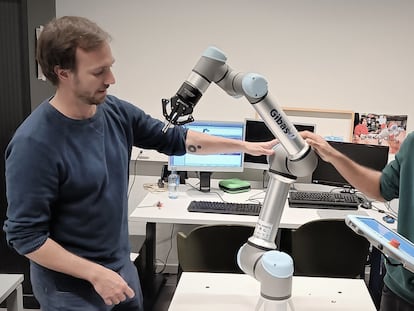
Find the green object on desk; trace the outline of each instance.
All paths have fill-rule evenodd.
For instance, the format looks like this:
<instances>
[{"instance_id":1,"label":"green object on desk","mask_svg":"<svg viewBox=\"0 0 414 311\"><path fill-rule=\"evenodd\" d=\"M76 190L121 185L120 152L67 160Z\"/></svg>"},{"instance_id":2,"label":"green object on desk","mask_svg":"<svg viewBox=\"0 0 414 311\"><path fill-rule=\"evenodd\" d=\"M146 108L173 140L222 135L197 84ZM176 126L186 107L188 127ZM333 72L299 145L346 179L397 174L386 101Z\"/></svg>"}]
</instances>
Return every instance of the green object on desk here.
<instances>
[{"instance_id":1,"label":"green object on desk","mask_svg":"<svg viewBox=\"0 0 414 311\"><path fill-rule=\"evenodd\" d=\"M237 178L233 178L231 179L226 179L219 182L219 188L224 191L230 193L238 193L250 191L251 187L250 183L246 181L241 180Z\"/></svg>"}]
</instances>

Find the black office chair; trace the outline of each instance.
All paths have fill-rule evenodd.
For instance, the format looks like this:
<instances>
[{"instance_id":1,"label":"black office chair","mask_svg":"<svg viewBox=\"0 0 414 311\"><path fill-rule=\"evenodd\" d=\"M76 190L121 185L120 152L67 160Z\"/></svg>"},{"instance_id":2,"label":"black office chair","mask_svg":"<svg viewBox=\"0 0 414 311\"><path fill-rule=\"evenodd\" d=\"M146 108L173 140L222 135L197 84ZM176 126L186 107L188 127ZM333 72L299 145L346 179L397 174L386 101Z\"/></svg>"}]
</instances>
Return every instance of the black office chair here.
<instances>
[{"instance_id":1,"label":"black office chair","mask_svg":"<svg viewBox=\"0 0 414 311\"><path fill-rule=\"evenodd\" d=\"M253 235L254 227L239 225L207 225L195 228L186 235L182 232L177 232L177 249L179 268L179 277L182 271L201 272L241 273L243 273L237 264L237 253L240 247L247 241L249 237Z\"/></svg>"},{"instance_id":2,"label":"black office chair","mask_svg":"<svg viewBox=\"0 0 414 311\"><path fill-rule=\"evenodd\" d=\"M365 267L369 253L369 242L363 237L357 234L345 224L344 219L322 219L306 223L297 229L292 231L292 255L294 262L295 270L294 275L311 276L353 278L364 277Z\"/></svg>"}]
</instances>

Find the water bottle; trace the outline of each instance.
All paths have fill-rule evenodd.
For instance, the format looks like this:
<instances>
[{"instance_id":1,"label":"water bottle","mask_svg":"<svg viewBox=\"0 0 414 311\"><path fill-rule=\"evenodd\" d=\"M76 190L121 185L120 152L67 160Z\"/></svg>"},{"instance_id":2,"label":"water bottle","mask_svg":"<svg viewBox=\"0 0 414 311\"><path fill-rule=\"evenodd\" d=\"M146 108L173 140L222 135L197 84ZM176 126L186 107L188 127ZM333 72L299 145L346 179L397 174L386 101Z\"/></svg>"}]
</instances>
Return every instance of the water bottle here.
<instances>
[{"instance_id":1,"label":"water bottle","mask_svg":"<svg viewBox=\"0 0 414 311\"><path fill-rule=\"evenodd\" d=\"M168 177L168 194L169 198L174 199L176 199L178 196L178 189L180 182L180 178L178 174L174 171L172 171L170 175Z\"/></svg>"}]
</instances>

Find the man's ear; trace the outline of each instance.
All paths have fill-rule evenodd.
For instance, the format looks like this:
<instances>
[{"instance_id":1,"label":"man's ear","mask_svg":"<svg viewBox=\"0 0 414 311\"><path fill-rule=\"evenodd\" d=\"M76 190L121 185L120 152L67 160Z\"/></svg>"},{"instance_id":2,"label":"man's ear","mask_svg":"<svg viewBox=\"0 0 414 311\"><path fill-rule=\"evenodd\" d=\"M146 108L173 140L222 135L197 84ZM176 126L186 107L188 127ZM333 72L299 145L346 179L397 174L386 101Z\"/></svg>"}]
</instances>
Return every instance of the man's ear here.
<instances>
[{"instance_id":1,"label":"man's ear","mask_svg":"<svg viewBox=\"0 0 414 311\"><path fill-rule=\"evenodd\" d=\"M64 69L60 68L61 67L57 65L54 67L54 71L59 80L65 80L69 78L69 71L68 69Z\"/></svg>"}]
</instances>

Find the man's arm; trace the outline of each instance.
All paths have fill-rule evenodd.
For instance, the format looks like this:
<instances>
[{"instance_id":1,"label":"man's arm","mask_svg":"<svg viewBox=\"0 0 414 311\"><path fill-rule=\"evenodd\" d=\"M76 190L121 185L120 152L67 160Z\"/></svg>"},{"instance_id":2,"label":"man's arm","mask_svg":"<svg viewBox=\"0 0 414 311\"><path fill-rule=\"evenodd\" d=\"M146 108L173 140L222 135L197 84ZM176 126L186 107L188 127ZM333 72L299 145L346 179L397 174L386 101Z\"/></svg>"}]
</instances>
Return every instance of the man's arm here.
<instances>
[{"instance_id":1,"label":"man's arm","mask_svg":"<svg viewBox=\"0 0 414 311\"><path fill-rule=\"evenodd\" d=\"M274 140L266 142L251 142L214 136L199 132L190 130L188 130L185 144L187 152L195 154L209 154L231 152L237 152L235 151L244 152L255 156L262 155L272 155L274 152L273 147L278 141Z\"/></svg>"},{"instance_id":2,"label":"man's arm","mask_svg":"<svg viewBox=\"0 0 414 311\"><path fill-rule=\"evenodd\" d=\"M56 271L89 281L94 287L98 294L100 295L107 305L113 305L125 300L127 297L131 298L135 295L133 291L127 284L122 277L115 272L102 266L70 253L49 237L40 248L26 255L26 257L44 267Z\"/></svg>"},{"instance_id":3,"label":"man's arm","mask_svg":"<svg viewBox=\"0 0 414 311\"><path fill-rule=\"evenodd\" d=\"M306 141L319 155L324 161L331 163L346 180L354 187L368 196L379 201L385 201L380 192L380 184L381 172L363 166L355 162L332 147L325 139L318 135L307 131L305 131L300 133Z\"/></svg>"}]
</instances>

